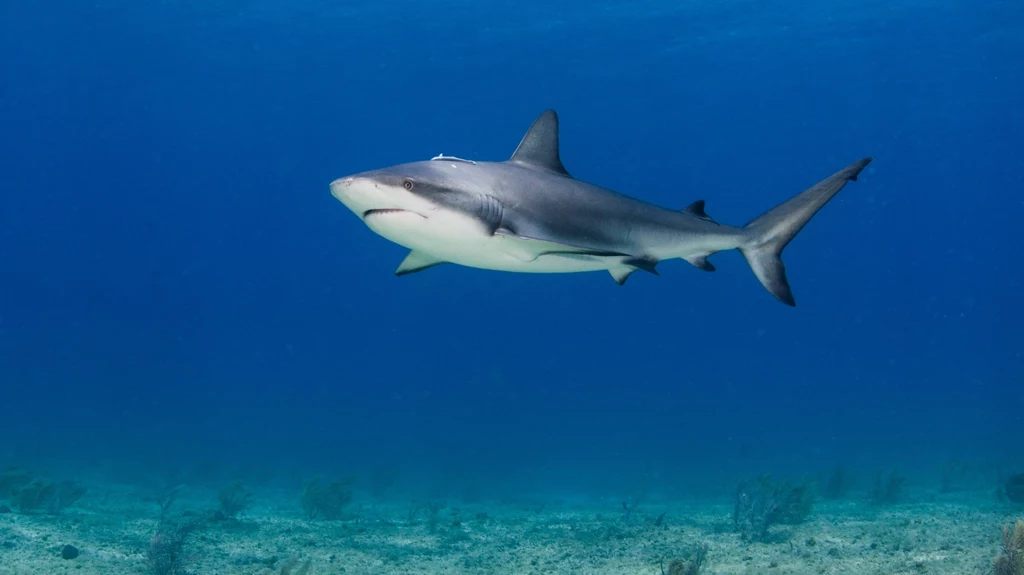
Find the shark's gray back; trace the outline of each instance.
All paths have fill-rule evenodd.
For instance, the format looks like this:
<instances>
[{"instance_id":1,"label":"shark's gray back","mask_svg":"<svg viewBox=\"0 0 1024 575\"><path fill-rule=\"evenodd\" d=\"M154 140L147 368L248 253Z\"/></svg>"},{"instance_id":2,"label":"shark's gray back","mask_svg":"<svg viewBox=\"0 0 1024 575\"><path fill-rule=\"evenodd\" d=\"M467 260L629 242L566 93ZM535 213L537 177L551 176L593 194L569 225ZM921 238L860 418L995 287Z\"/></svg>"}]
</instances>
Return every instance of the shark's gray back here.
<instances>
[{"instance_id":1,"label":"shark's gray back","mask_svg":"<svg viewBox=\"0 0 1024 575\"><path fill-rule=\"evenodd\" d=\"M489 185L490 192L503 208L503 226L517 235L538 238L591 248L635 254L641 254L658 245L679 244L681 236L707 234L740 233L736 228L719 225L686 212L667 209L568 176L510 162L482 162L472 166Z\"/></svg>"}]
</instances>

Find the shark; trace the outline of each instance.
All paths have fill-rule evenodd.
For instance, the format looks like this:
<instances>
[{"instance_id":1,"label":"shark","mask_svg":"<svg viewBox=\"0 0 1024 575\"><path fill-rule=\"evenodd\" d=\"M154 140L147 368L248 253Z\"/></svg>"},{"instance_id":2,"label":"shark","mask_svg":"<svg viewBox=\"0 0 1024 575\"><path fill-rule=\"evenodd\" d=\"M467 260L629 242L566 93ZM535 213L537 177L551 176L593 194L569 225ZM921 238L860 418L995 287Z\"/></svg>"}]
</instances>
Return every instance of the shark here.
<instances>
[{"instance_id":1,"label":"shark","mask_svg":"<svg viewBox=\"0 0 1024 575\"><path fill-rule=\"evenodd\" d=\"M621 286L636 271L659 275L658 264L665 260L680 259L709 273L717 268L708 259L715 253L735 249L741 253L763 287L780 302L795 307L795 301L780 254L808 221L850 181L855 181L872 159L862 158L739 227L714 221L705 210L705 200L698 200L681 209L666 208L572 177L561 161L559 146L559 116L549 109L536 118L509 159L502 161L475 161L442 154L427 160L404 163L342 177L330 183L330 193L375 233L410 250L394 273L399 276L416 273L445 263L489 270L530 273L560 273L605 271Z\"/></svg>"}]
</instances>

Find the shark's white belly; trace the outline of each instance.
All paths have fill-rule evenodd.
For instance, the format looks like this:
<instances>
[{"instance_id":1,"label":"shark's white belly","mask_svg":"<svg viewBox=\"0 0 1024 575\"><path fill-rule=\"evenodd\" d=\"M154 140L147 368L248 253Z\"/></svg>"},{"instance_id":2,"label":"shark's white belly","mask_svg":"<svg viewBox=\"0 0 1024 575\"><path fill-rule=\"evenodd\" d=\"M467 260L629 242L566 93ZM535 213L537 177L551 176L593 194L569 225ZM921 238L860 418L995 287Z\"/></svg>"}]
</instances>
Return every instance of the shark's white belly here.
<instances>
[{"instance_id":1,"label":"shark's white belly","mask_svg":"<svg viewBox=\"0 0 1024 575\"><path fill-rule=\"evenodd\" d=\"M428 254L442 262L448 262L470 267L502 271L534 273L564 273L606 270L622 265L615 259L576 255L547 254L555 248L565 248L552 243L501 234L492 234L476 220L454 212L437 210L428 213L426 217L407 211L391 211L368 216L365 221L369 228L386 239L420 253Z\"/></svg>"}]
</instances>

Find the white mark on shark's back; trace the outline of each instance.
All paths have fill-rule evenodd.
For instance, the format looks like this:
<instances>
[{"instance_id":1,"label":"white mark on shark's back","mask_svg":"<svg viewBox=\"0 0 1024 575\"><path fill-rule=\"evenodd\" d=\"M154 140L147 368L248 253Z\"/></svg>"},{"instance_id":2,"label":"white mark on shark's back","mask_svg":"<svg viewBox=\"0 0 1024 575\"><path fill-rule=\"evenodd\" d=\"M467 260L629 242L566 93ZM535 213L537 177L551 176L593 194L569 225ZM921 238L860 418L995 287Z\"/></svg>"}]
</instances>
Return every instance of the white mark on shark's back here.
<instances>
[{"instance_id":1,"label":"white mark on shark's back","mask_svg":"<svg viewBox=\"0 0 1024 575\"><path fill-rule=\"evenodd\" d=\"M465 159L452 156L445 156L443 153L431 158L431 161L450 161L461 162L475 165L477 163L474 161Z\"/></svg>"}]
</instances>

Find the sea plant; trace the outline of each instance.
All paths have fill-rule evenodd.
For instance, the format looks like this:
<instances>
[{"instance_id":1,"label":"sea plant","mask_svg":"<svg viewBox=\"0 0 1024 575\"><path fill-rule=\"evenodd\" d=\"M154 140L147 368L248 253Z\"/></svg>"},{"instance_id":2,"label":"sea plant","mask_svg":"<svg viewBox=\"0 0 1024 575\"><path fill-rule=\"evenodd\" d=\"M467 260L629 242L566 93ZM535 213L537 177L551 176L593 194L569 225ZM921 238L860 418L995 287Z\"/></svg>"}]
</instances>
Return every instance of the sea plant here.
<instances>
[{"instance_id":1,"label":"sea plant","mask_svg":"<svg viewBox=\"0 0 1024 575\"><path fill-rule=\"evenodd\" d=\"M621 502L622 510L622 517L625 522L629 523L631 520L640 502L640 497L636 497L631 505L626 501Z\"/></svg>"},{"instance_id":2,"label":"sea plant","mask_svg":"<svg viewBox=\"0 0 1024 575\"><path fill-rule=\"evenodd\" d=\"M795 485L789 482L775 484L770 475L763 475L751 484L743 480L738 484L735 496L733 519L735 531L740 533L743 538L750 541L765 541L771 525L778 524L794 525L804 522L811 511L814 503L814 490L812 485L806 482Z\"/></svg>"},{"instance_id":3,"label":"sea plant","mask_svg":"<svg viewBox=\"0 0 1024 575\"><path fill-rule=\"evenodd\" d=\"M192 535L204 526L203 519L194 516L175 519L165 519L160 522L155 533L151 539L146 554L146 564L152 575L183 575L187 572L185 567L192 561L192 555L188 552L187 545Z\"/></svg>"},{"instance_id":4,"label":"sea plant","mask_svg":"<svg viewBox=\"0 0 1024 575\"><path fill-rule=\"evenodd\" d=\"M329 484L324 484L322 476L317 475L304 483L302 495L300 501L303 510L307 518L314 519L336 520L342 517L343 510L352 499L352 491L351 487L354 482L354 477L347 477L336 480Z\"/></svg>"},{"instance_id":5,"label":"sea plant","mask_svg":"<svg viewBox=\"0 0 1024 575\"><path fill-rule=\"evenodd\" d=\"M220 490L218 497L220 505L220 511L224 518L235 518L243 511L251 505L252 494L245 489L244 484L240 481L236 481Z\"/></svg>"},{"instance_id":6,"label":"sea plant","mask_svg":"<svg viewBox=\"0 0 1024 575\"><path fill-rule=\"evenodd\" d=\"M0 498L4 498L12 496L31 481L31 477L28 471L20 467L8 467L0 471Z\"/></svg>"},{"instance_id":7,"label":"sea plant","mask_svg":"<svg viewBox=\"0 0 1024 575\"><path fill-rule=\"evenodd\" d=\"M76 502L85 493L85 489L73 481L69 480L62 481L58 483L36 479L29 482L12 494L13 501L22 513L29 513L42 510L51 513L59 513Z\"/></svg>"},{"instance_id":8,"label":"sea plant","mask_svg":"<svg viewBox=\"0 0 1024 575\"><path fill-rule=\"evenodd\" d=\"M312 561L308 559L302 562L299 556L293 556L281 562L276 571L272 571L268 569L263 572L263 575L307 575L312 565Z\"/></svg>"},{"instance_id":9,"label":"sea plant","mask_svg":"<svg viewBox=\"0 0 1024 575\"><path fill-rule=\"evenodd\" d=\"M428 532L433 533L436 531L440 520L440 511L447 508L448 506L446 501L437 499L430 499L423 501L413 502L409 510L407 518L410 523L413 521L420 511L424 511L427 516L427 524ZM457 516L457 511L454 512Z\"/></svg>"},{"instance_id":10,"label":"sea plant","mask_svg":"<svg viewBox=\"0 0 1024 575\"><path fill-rule=\"evenodd\" d=\"M1014 503L1024 503L1024 473L1016 473L1008 476L1002 483L1002 494L1010 501Z\"/></svg>"},{"instance_id":11,"label":"sea plant","mask_svg":"<svg viewBox=\"0 0 1024 575\"><path fill-rule=\"evenodd\" d=\"M1004 526L1002 532L1002 547L999 554L993 562L993 569L994 575L1024 575L1024 520L1018 520L1011 526Z\"/></svg>"},{"instance_id":12,"label":"sea plant","mask_svg":"<svg viewBox=\"0 0 1024 575\"><path fill-rule=\"evenodd\" d=\"M382 499L388 490L393 487L397 480L399 474L396 468L388 466L380 466L374 468L370 475L370 490L373 497L377 499Z\"/></svg>"},{"instance_id":13,"label":"sea plant","mask_svg":"<svg viewBox=\"0 0 1024 575\"><path fill-rule=\"evenodd\" d=\"M870 499L873 504L878 505L893 504L902 501L904 496L903 485L905 481L905 477L895 470L890 471L892 472L886 473L880 470L876 476L874 485L870 493Z\"/></svg>"},{"instance_id":14,"label":"sea plant","mask_svg":"<svg viewBox=\"0 0 1024 575\"><path fill-rule=\"evenodd\" d=\"M163 486L156 491L154 498L160 509L159 518L161 522L166 519L172 506L178 498L185 486L181 484L170 486Z\"/></svg>"},{"instance_id":15,"label":"sea plant","mask_svg":"<svg viewBox=\"0 0 1024 575\"><path fill-rule=\"evenodd\" d=\"M51 512L58 513L77 502L85 493L86 489L75 482L71 480L65 480L56 485L53 499L50 501L49 506Z\"/></svg>"},{"instance_id":16,"label":"sea plant","mask_svg":"<svg viewBox=\"0 0 1024 575\"><path fill-rule=\"evenodd\" d=\"M668 564L667 571L664 564L661 565L661 575L699 575L706 561L709 548L706 543L700 543L690 554L687 559L673 559Z\"/></svg>"},{"instance_id":17,"label":"sea plant","mask_svg":"<svg viewBox=\"0 0 1024 575\"><path fill-rule=\"evenodd\" d=\"M963 489L971 471L971 466L967 463L954 459L950 459L943 464L940 471L940 484L939 489L940 493L951 493Z\"/></svg>"},{"instance_id":18,"label":"sea plant","mask_svg":"<svg viewBox=\"0 0 1024 575\"><path fill-rule=\"evenodd\" d=\"M849 489L851 481L848 473L844 467L840 465L835 468L821 492L822 497L825 499L834 500L843 498L847 493Z\"/></svg>"},{"instance_id":19,"label":"sea plant","mask_svg":"<svg viewBox=\"0 0 1024 575\"><path fill-rule=\"evenodd\" d=\"M37 479L31 481L13 494L13 501L21 513L30 513L42 509L54 495L56 490L55 484Z\"/></svg>"}]
</instances>

